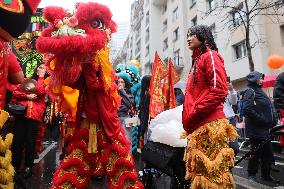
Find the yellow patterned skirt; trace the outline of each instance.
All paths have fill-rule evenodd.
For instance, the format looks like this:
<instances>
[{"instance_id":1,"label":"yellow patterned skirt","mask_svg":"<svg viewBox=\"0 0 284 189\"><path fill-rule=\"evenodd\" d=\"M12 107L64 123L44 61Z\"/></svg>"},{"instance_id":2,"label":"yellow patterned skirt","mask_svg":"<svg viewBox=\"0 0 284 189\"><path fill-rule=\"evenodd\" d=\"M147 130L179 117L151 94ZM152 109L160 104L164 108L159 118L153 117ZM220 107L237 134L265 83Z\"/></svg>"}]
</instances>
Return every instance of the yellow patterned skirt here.
<instances>
[{"instance_id":1,"label":"yellow patterned skirt","mask_svg":"<svg viewBox=\"0 0 284 189\"><path fill-rule=\"evenodd\" d=\"M237 136L236 130L233 127L226 119L219 119L202 126L189 135L187 135L188 144L185 151L184 158L186 165L186 179L190 179L192 182L190 189L228 189L235 188L235 184L232 176L228 168L234 166L234 153L233 149L229 148L228 145L229 140L234 140Z\"/></svg>"}]
</instances>

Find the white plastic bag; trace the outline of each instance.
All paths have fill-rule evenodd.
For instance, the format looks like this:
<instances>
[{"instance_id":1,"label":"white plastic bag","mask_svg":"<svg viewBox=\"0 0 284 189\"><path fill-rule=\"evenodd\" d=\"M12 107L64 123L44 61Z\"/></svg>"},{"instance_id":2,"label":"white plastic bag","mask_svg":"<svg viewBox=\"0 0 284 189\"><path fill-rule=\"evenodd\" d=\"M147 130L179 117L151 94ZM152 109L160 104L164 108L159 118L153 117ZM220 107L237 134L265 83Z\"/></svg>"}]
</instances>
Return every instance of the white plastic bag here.
<instances>
[{"instance_id":1,"label":"white plastic bag","mask_svg":"<svg viewBox=\"0 0 284 189\"><path fill-rule=\"evenodd\" d=\"M183 108L182 106L178 106L178 107L163 112L157 116L152 120L151 121L148 130L149 141L158 142L169 145L175 147L186 147L187 143L187 139L180 139L181 135L184 131L182 123L182 112Z\"/></svg>"}]
</instances>

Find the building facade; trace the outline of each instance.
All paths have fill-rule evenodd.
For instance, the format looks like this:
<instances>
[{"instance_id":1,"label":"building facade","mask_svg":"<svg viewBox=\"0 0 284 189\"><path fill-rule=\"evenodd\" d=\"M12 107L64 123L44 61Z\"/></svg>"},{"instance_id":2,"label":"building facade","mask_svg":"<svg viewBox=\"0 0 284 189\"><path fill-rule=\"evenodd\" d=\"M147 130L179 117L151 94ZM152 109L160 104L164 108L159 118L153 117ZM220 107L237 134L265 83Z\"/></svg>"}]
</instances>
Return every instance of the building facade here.
<instances>
[{"instance_id":1,"label":"building facade","mask_svg":"<svg viewBox=\"0 0 284 189\"><path fill-rule=\"evenodd\" d=\"M183 81L186 82L191 65L191 53L187 47L186 37L188 29L194 25L201 24L205 24L211 27L218 48L225 61L225 66L228 74L238 88L244 87L244 78L249 72L249 68L245 43L245 32L244 28L241 24L239 15L234 12L232 8L224 8L222 11L214 9L222 4L223 0L137 0L132 5L131 10L131 27L130 32L123 46L113 64L122 63L126 64L132 59L136 59L140 61L142 66L142 75L150 74L156 50L166 64L171 57L178 70ZM279 16L274 22L269 16L262 16L258 15L254 20L251 30L251 43L256 45L252 50L252 55L255 66L255 70L268 74L276 74L277 72L269 69L266 65L266 60L269 55L277 53L284 56L284 16ZM231 6L244 6L241 0L237 1L233 0ZM275 3L283 4L283 0L275 0ZM283 7L279 7L279 12L284 12ZM247 1L252 3L255 1ZM253 4L248 5L253 7Z\"/></svg>"},{"instance_id":2,"label":"building facade","mask_svg":"<svg viewBox=\"0 0 284 189\"><path fill-rule=\"evenodd\" d=\"M113 61L118 55L118 54L122 48L129 32L130 23L128 22L120 22L118 23L117 24L117 32L113 34L112 38L110 42L110 50L111 48L110 55L110 60Z\"/></svg>"}]
</instances>

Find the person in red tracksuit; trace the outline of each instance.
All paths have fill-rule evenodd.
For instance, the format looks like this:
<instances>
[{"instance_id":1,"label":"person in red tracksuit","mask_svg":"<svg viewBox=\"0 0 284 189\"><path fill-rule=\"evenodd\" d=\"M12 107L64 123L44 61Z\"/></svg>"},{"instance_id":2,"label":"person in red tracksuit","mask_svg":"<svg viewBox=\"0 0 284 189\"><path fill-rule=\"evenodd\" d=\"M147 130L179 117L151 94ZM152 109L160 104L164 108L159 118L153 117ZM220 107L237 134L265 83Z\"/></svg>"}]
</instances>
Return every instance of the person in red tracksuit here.
<instances>
[{"instance_id":1,"label":"person in red tracksuit","mask_svg":"<svg viewBox=\"0 0 284 189\"><path fill-rule=\"evenodd\" d=\"M13 94L12 102L16 102L18 105L27 106L27 111L25 115L21 116L16 116L15 120L14 135L14 140L12 146L12 162L15 168L15 170L19 172L22 158L22 152L25 145L25 169L24 176L27 177L31 176L32 172L31 169L33 165L35 152L35 148L36 138L38 130L39 125L42 120L43 114L45 110L45 91L44 76L46 72L46 67L42 64L37 69L37 77L36 92L31 94L24 92L19 89L23 86L19 85L14 89Z\"/></svg>"},{"instance_id":2,"label":"person in red tracksuit","mask_svg":"<svg viewBox=\"0 0 284 189\"><path fill-rule=\"evenodd\" d=\"M224 60L218 52L213 36L209 27L204 25L198 25L189 29L187 42L189 49L193 51L192 58L192 67L190 71L186 88L183 112L182 117L183 126L186 132L185 135L188 139L188 145L186 149L184 159L186 162L186 179L192 179L191 189L200 188L235 188L233 178L228 168L234 164L234 150L228 147L229 139L234 140L237 134L232 125L230 125L223 112L223 104L228 93L226 72L224 66Z\"/></svg>"}]
</instances>

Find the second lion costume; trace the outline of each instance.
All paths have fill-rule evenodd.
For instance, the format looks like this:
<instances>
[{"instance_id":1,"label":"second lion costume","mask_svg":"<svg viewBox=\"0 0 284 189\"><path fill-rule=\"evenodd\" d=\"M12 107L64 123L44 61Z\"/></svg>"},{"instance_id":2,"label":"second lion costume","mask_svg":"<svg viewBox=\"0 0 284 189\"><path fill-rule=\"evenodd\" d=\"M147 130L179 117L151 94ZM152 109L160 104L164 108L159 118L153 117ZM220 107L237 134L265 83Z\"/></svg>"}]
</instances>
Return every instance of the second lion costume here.
<instances>
[{"instance_id":1,"label":"second lion costume","mask_svg":"<svg viewBox=\"0 0 284 189\"><path fill-rule=\"evenodd\" d=\"M50 27L46 29L38 40L37 45L38 50L42 53L48 53L53 55L49 63L51 77L49 81L49 88L52 93L66 97L62 106L68 106L76 116L76 128L66 151L66 155L61 164L55 173L53 180L53 189L74 188L80 189L87 188L89 182L89 178L94 175L103 174L107 176L109 189L126 189L143 188L143 186L138 180L133 158L129 153L130 143L126 138L117 115L117 110L119 103L119 97L117 93L117 88L114 81L115 77L109 59L109 50L108 45L111 33L115 31L116 25L111 19L112 15L107 7L96 3L79 3L76 12L72 15L62 8L54 7L49 7L45 9L44 16L50 22ZM68 98L70 93L75 93L74 97ZM79 96L76 96L74 89L78 91ZM60 35L53 35L56 33L60 33ZM65 23L68 19L68 25Z\"/></svg>"}]
</instances>

